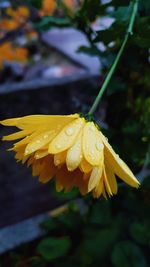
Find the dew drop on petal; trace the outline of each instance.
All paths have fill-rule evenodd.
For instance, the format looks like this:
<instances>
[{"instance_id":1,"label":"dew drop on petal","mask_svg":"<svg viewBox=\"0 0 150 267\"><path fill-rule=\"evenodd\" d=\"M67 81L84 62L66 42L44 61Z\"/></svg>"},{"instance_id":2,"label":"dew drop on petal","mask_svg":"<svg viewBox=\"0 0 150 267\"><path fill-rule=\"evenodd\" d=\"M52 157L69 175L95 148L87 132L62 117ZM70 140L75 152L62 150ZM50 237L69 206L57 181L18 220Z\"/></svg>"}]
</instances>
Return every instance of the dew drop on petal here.
<instances>
[{"instance_id":1,"label":"dew drop on petal","mask_svg":"<svg viewBox=\"0 0 150 267\"><path fill-rule=\"evenodd\" d=\"M101 143L97 142L96 145L97 150L100 151L103 149L104 145Z\"/></svg>"},{"instance_id":2,"label":"dew drop on petal","mask_svg":"<svg viewBox=\"0 0 150 267\"><path fill-rule=\"evenodd\" d=\"M60 144L56 144L55 146L58 150L59 148L60 150L61 146Z\"/></svg>"},{"instance_id":3,"label":"dew drop on petal","mask_svg":"<svg viewBox=\"0 0 150 267\"><path fill-rule=\"evenodd\" d=\"M74 132L75 131L71 128L67 128L66 130L66 134L69 136L71 136Z\"/></svg>"},{"instance_id":4,"label":"dew drop on petal","mask_svg":"<svg viewBox=\"0 0 150 267\"><path fill-rule=\"evenodd\" d=\"M55 165L58 165L62 162L58 159L56 160L55 161Z\"/></svg>"},{"instance_id":5,"label":"dew drop on petal","mask_svg":"<svg viewBox=\"0 0 150 267\"><path fill-rule=\"evenodd\" d=\"M48 138L48 134L45 134L44 137L44 139L47 139Z\"/></svg>"}]
</instances>

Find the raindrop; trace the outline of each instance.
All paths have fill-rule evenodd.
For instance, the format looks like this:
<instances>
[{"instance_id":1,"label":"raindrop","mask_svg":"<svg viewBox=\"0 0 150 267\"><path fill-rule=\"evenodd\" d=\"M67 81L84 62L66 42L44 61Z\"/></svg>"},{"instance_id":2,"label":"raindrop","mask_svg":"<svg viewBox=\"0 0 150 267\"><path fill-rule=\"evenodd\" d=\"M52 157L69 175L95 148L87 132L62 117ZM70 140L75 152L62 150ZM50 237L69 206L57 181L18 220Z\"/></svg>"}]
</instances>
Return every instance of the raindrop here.
<instances>
[{"instance_id":1,"label":"raindrop","mask_svg":"<svg viewBox=\"0 0 150 267\"><path fill-rule=\"evenodd\" d=\"M55 146L58 150L59 148L60 150L61 146L60 144L56 144Z\"/></svg>"},{"instance_id":2,"label":"raindrop","mask_svg":"<svg viewBox=\"0 0 150 267\"><path fill-rule=\"evenodd\" d=\"M58 158L57 160L56 158L55 163L56 166L60 164L61 162Z\"/></svg>"},{"instance_id":3,"label":"raindrop","mask_svg":"<svg viewBox=\"0 0 150 267\"><path fill-rule=\"evenodd\" d=\"M96 145L97 150L100 151L103 149L104 145L101 143L97 142Z\"/></svg>"},{"instance_id":4,"label":"raindrop","mask_svg":"<svg viewBox=\"0 0 150 267\"><path fill-rule=\"evenodd\" d=\"M67 128L66 130L66 134L69 136L71 136L74 132L75 131L71 128Z\"/></svg>"},{"instance_id":5,"label":"raindrop","mask_svg":"<svg viewBox=\"0 0 150 267\"><path fill-rule=\"evenodd\" d=\"M44 137L44 139L47 139L48 138L48 134L45 134Z\"/></svg>"},{"instance_id":6,"label":"raindrop","mask_svg":"<svg viewBox=\"0 0 150 267\"><path fill-rule=\"evenodd\" d=\"M37 140L36 143L38 143L38 144L42 142L39 140Z\"/></svg>"}]
</instances>

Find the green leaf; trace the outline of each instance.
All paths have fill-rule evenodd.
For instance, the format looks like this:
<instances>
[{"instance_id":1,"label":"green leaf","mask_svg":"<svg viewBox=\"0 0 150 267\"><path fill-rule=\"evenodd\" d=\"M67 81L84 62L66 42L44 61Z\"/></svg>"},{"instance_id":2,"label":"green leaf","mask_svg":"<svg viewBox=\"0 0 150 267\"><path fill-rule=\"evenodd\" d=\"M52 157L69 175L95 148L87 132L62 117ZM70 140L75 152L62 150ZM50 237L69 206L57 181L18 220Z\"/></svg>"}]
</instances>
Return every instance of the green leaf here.
<instances>
[{"instance_id":1,"label":"green leaf","mask_svg":"<svg viewBox=\"0 0 150 267\"><path fill-rule=\"evenodd\" d=\"M119 22L125 22L129 21L132 11L132 7L133 9L132 5L128 5L127 7L122 7L122 6L117 8L117 10L112 12L111 15L113 17Z\"/></svg>"},{"instance_id":2,"label":"green leaf","mask_svg":"<svg viewBox=\"0 0 150 267\"><path fill-rule=\"evenodd\" d=\"M42 8L42 4L43 0L27 0L27 4L31 5L36 8L41 9Z\"/></svg>"},{"instance_id":3,"label":"green leaf","mask_svg":"<svg viewBox=\"0 0 150 267\"><path fill-rule=\"evenodd\" d=\"M112 261L115 267L146 267L147 265L145 260L144 255L142 251L138 246L133 243L129 241L122 241L116 245L112 253Z\"/></svg>"},{"instance_id":4,"label":"green leaf","mask_svg":"<svg viewBox=\"0 0 150 267\"><path fill-rule=\"evenodd\" d=\"M121 6L119 5L124 6L128 6L130 4L130 0L120 0L122 1L118 0L112 0L111 3L112 6Z\"/></svg>"},{"instance_id":5,"label":"green leaf","mask_svg":"<svg viewBox=\"0 0 150 267\"><path fill-rule=\"evenodd\" d=\"M85 230L85 238L82 244L81 245L81 250L83 253L84 256L85 254L95 259L95 260L104 259L110 252L118 237L119 231L118 226L117 224L113 224L108 227L107 227L100 229L99 228L94 230L90 227Z\"/></svg>"},{"instance_id":6,"label":"green leaf","mask_svg":"<svg viewBox=\"0 0 150 267\"><path fill-rule=\"evenodd\" d=\"M71 21L70 19L66 17L67 18L60 18L53 16L46 16L44 17L43 17L41 21L36 23L34 23L34 27L39 30L43 30L42 31L50 29L52 27L66 27L71 26Z\"/></svg>"},{"instance_id":7,"label":"green leaf","mask_svg":"<svg viewBox=\"0 0 150 267\"><path fill-rule=\"evenodd\" d=\"M41 223L41 227L47 232L52 231L58 228L59 227L57 221L55 220L56 219L50 218Z\"/></svg>"},{"instance_id":8,"label":"green leaf","mask_svg":"<svg viewBox=\"0 0 150 267\"><path fill-rule=\"evenodd\" d=\"M147 50L150 46L150 37L149 39L150 33L150 18L148 17L143 17L145 18L140 18L138 21L135 34L133 36L133 42L137 45L143 48L147 48Z\"/></svg>"},{"instance_id":9,"label":"green leaf","mask_svg":"<svg viewBox=\"0 0 150 267\"><path fill-rule=\"evenodd\" d=\"M69 237L59 237L61 238L56 237L52 237L50 238L46 238L42 240L39 244L37 248L37 252L41 254L44 259L48 261L51 261L58 258L63 256L66 255L71 245L71 242Z\"/></svg>"},{"instance_id":10,"label":"green leaf","mask_svg":"<svg viewBox=\"0 0 150 267\"><path fill-rule=\"evenodd\" d=\"M86 46L80 46L77 51L79 53L85 53L91 56L101 56L102 54L100 50L95 46L88 47Z\"/></svg>"},{"instance_id":11,"label":"green leaf","mask_svg":"<svg viewBox=\"0 0 150 267\"><path fill-rule=\"evenodd\" d=\"M133 239L138 242L138 243L147 245L150 244L150 233L149 228L150 224L149 221L145 221L147 222L135 222L131 224L130 229L130 233Z\"/></svg>"},{"instance_id":12,"label":"green leaf","mask_svg":"<svg viewBox=\"0 0 150 267\"><path fill-rule=\"evenodd\" d=\"M94 42L102 42L107 45L111 42L119 39L120 38L122 39L125 33L125 29L126 29L125 25L122 23L114 22L109 29L97 31L96 33L97 33L96 39L95 37Z\"/></svg>"},{"instance_id":13,"label":"green leaf","mask_svg":"<svg viewBox=\"0 0 150 267\"><path fill-rule=\"evenodd\" d=\"M110 223L111 223L112 218L111 214L111 210L110 203L111 202L101 201L101 203L97 203L93 206L90 217L89 222L92 223L104 225L106 225Z\"/></svg>"},{"instance_id":14,"label":"green leaf","mask_svg":"<svg viewBox=\"0 0 150 267\"><path fill-rule=\"evenodd\" d=\"M141 0L140 3L140 11L143 13L145 13L143 14L149 16L150 14L150 1L148 0Z\"/></svg>"},{"instance_id":15,"label":"green leaf","mask_svg":"<svg viewBox=\"0 0 150 267\"><path fill-rule=\"evenodd\" d=\"M33 257L29 259L29 263L30 265L28 266L35 267L46 267L47 265L48 264L44 261L42 261L44 260L40 258L42 257L36 256L34 257Z\"/></svg>"}]
</instances>

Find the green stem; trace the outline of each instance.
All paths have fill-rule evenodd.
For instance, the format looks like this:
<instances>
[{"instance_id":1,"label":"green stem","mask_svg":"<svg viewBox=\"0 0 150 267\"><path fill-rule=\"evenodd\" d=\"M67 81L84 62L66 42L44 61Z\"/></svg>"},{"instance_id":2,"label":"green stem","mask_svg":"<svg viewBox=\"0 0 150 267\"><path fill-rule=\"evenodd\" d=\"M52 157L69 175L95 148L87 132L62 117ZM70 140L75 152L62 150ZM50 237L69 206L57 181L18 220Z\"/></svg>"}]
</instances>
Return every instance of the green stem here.
<instances>
[{"instance_id":1,"label":"green stem","mask_svg":"<svg viewBox=\"0 0 150 267\"><path fill-rule=\"evenodd\" d=\"M116 57L114 62L111 67L101 88L98 95L97 96L88 114L93 114L97 108L103 95L106 90L109 83L116 69L120 59L123 53L125 47L127 43L130 36L131 35L133 34L133 28L138 8L138 4L139 0L135 0L132 5L133 5L132 13L131 16L127 30L123 41L119 51Z\"/></svg>"}]
</instances>

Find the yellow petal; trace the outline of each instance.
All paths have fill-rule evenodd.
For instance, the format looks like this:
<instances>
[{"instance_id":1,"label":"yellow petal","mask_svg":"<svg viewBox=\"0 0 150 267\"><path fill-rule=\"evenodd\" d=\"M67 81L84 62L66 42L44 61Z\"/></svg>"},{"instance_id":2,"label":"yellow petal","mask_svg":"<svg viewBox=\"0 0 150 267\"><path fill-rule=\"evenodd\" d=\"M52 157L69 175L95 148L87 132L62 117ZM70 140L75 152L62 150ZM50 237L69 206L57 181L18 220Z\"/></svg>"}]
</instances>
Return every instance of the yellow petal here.
<instances>
[{"instance_id":1,"label":"yellow petal","mask_svg":"<svg viewBox=\"0 0 150 267\"><path fill-rule=\"evenodd\" d=\"M112 196L112 193L108 180L105 169L105 165L103 168L103 174L102 174L104 178L103 178L105 186L107 193L109 196L109 197Z\"/></svg>"},{"instance_id":2,"label":"yellow petal","mask_svg":"<svg viewBox=\"0 0 150 267\"><path fill-rule=\"evenodd\" d=\"M105 168L106 174L108 181L108 182L110 186L110 188L113 194L117 194L118 188L116 178L114 173L112 172L114 171L109 168L111 167L106 164L105 165Z\"/></svg>"},{"instance_id":3,"label":"yellow petal","mask_svg":"<svg viewBox=\"0 0 150 267\"><path fill-rule=\"evenodd\" d=\"M78 138L73 146L68 150L66 160L67 169L70 171L74 171L79 165L82 159L82 155L81 140L82 134L80 134L79 138Z\"/></svg>"},{"instance_id":4,"label":"yellow petal","mask_svg":"<svg viewBox=\"0 0 150 267\"><path fill-rule=\"evenodd\" d=\"M83 142L82 140L83 146L83 153L85 158L91 165L96 166L102 165L102 161L103 151L104 146L102 142L100 134L93 122L87 122L83 130Z\"/></svg>"},{"instance_id":5,"label":"yellow petal","mask_svg":"<svg viewBox=\"0 0 150 267\"><path fill-rule=\"evenodd\" d=\"M67 153L68 152L64 151L59 153L54 155L54 164L55 166L59 166L65 163L66 159L66 155Z\"/></svg>"},{"instance_id":6,"label":"yellow petal","mask_svg":"<svg viewBox=\"0 0 150 267\"><path fill-rule=\"evenodd\" d=\"M33 165L32 166L32 176L38 176L40 173L42 166L41 162L39 161L35 161Z\"/></svg>"},{"instance_id":7,"label":"yellow petal","mask_svg":"<svg viewBox=\"0 0 150 267\"><path fill-rule=\"evenodd\" d=\"M26 116L18 118L7 119L2 121L0 121L0 125L1 124L5 126L15 126L21 129L24 129L34 127L34 128L47 126L51 125L56 126L56 122L57 123L63 126L70 122L74 119L78 118L79 116L78 114L74 114L72 115L67 115L69 116L61 115L34 115Z\"/></svg>"},{"instance_id":8,"label":"yellow petal","mask_svg":"<svg viewBox=\"0 0 150 267\"><path fill-rule=\"evenodd\" d=\"M48 132L44 132L34 138L26 147L25 151L25 155L28 155L34 152L43 147L47 144L56 136L56 132L54 131L46 131Z\"/></svg>"},{"instance_id":9,"label":"yellow petal","mask_svg":"<svg viewBox=\"0 0 150 267\"><path fill-rule=\"evenodd\" d=\"M41 150L43 149L36 151L34 155L35 159L40 159L48 155L48 150L46 149Z\"/></svg>"},{"instance_id":10,"label":"yellow petal","mask_svg":"<svg viewBox=\"0 0 150 267\"><path fill-rule=\"evenodd\" d=\"M34 156L33 154L32 156L30 156L29 160L27 162L27 167L31 166L35 161Z\"/></svg>"},{"instance_id":11,"label":"yellow petal","mask_svg":"<svg viewBox=\"0 0 150 267\"><path fill-rule=\"evenodd\" d=\"M63 167L58 170L56 175L57 185L57 191L58 189L60 190L65 189L66 192L69 192L72 188L74 184L74 180L73 182L72 177L70 177L70 173L68 171L65 165Z\"/></svg>"},{"instance_id":12,"label":"yellow petal","mask_svg":"<svg viewBox=\"0 0 150 267\"><path fill-rule=\"evenodd\" d=\"M101 177L98 184L97 185L93 191L93 195L95 198L99 198L101 195L103 191L104 185L103 181L103 177L101 175Z\"/></svg>"},{"instance_id":13,"label":"yellow petal","mask_svg":"<svg viewBox=\"0 0 150 267\"><path fill-rule=\"evenodd\" d=\"M25 146L30 142L37 136L41 134L43 131L39 130L40 131L36 131L32 134L28 136L27 136L23 139L14 144L14 150L18 149L23 146Z\"/></svg>"},{"instance_id":14,"label":"yellow petal","mask_svg":"<svg viewBox=\"0 0 150 267\"><path fill-rule=\"evenodd\" d=\"M108 165L112 168L113 172L125 182L130 185L137 188L139 187L139 183L138 181L132 172L129 168L119 157L114 151L103 134L101 132L101 134L103 141L104 145L104 149L105 159Z\"/></svg>"},{"instance_id":15,"label":"yellow petal","mask_svg":"<svg viewBox=\"0 0 150 267\"><path fill-rule=\"evenodd\" d=\"M92 168L94 167L83 158L81 162L79 167L80 169L83 173L87 173L91 172Z\"/></svg>"},{"instance_id":16,"label":"yellow petal","mask_svg":"<svg viewBox=\"0 0 150 267\"><path fill-rule=\"evenodd\" d=\"M91 173L91 175L89 179L88 186L88 192L92 191L99 183L100 180L102 175L102 169L103 171L102 167L94 167Z\"/></svg>"},{"instance_id":17,"label":"yellow petal","mask_svg":"<svg viewBox=\"0 0 150 267\"><path fill-rule=\"evenodd\" d=\"M3 137L3 140L6 141L11 141L23 138L32 133L32 131L23 130L25 131L21 131L8 135Z\"/></svg>"},{"instance_id":18,"label":"yellow petal","mask_svg":"<svg viewBox=\"0 0 150 267\"><path fill-rule=\"evenodd\" d=\"M50 144L49 146L49 150L48 150L50 154L54 154L59 153L65 150L66 150L72 146L76 140L77 137L79 133L85 122L86 121L82 118L79 118L66 125L62 130L54 139Z\"/></svg>"},{"instance_id":19,"label":"yellow petal","mask_svg":"<svg viewBox=\"0 0 150 267\"><path fill-rule=\"evenodd\" d=\"M43 164L42 169L40 173L39 180L39 181L43 183L46 183L52 179L56 173L57 170L53 163L53 158L50 156L48 156L42 159L42 166Z\"/></svg>"}]
</instances>

